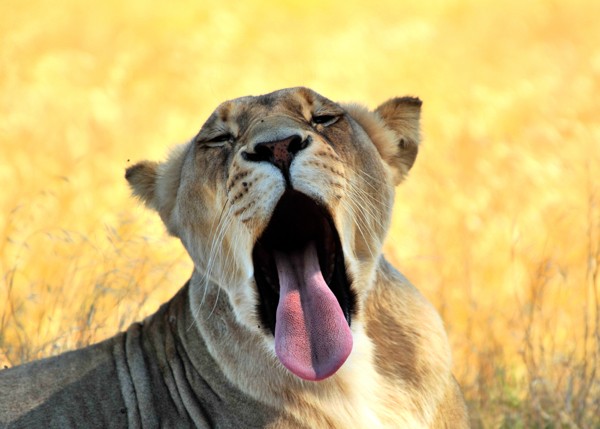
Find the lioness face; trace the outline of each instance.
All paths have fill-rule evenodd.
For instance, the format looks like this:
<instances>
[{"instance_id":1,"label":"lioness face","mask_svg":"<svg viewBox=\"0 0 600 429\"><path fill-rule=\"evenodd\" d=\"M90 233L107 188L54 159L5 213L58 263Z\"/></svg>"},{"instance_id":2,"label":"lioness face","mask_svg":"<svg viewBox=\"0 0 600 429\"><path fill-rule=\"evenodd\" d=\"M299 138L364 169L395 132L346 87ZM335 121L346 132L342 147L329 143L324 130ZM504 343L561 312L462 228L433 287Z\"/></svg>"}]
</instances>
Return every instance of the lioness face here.
<instances>
[{"instance_id":1,"label":"lioness face","mask_svg":"<svg viewBox=\"0 0 600 429\"><path fill-rule=\"evenodd\" d=\"M166 163L143 162L128 169L127 176L135 193L159 212L169 231L181 239L203 280L194 293L202 296L204 288L217 285L226 292L237 319L252 330L260 333L285 367L304 380L319 380L334 374L352 351L352 323L360 320L361 304L372 283L375 267L390 220L395 186L412 166L417 152L420 101L412 98L392 99L373 112L357 106L341 106L306 88L292 88L256 97L245 97L222 103L209 118L193 140L177 149Z\"/></svg>"}]
</instances>

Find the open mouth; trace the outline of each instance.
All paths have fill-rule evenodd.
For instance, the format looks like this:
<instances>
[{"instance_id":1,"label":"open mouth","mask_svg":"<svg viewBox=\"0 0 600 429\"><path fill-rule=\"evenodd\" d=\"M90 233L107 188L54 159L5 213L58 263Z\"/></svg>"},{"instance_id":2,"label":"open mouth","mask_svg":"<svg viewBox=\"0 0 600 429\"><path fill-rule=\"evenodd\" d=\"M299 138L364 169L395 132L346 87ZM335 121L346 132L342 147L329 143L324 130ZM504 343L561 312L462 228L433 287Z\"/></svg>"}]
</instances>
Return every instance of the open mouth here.
<instances>
[{"instance_id":1,"label":"open mouth","mask_svg":"<svg viewBox=\"0 0 600 429\"><path fill-rule=\"evenodd\" d=\"M340 239L330 214L313 200L300 192L288 190L283 195L277 205L269 223L253 250L254 275L260 297L259 311L263 321L275 338L275 352L284 366L301 378L315 381L328 377L337 371L347 358L352 348L352 335L349 328L356 301L346 272Z\"/></svg>"}]
</instances>

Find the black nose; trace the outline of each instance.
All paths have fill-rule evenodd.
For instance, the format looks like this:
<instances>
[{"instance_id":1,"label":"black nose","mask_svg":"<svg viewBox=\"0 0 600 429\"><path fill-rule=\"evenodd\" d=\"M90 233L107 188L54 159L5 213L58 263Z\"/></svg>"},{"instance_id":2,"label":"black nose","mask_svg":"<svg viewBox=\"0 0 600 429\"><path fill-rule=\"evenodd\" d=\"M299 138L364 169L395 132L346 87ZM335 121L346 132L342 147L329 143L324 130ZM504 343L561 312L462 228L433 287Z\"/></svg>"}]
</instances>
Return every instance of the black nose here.
<instances>
[{"instance_id":1,"label":"black nose","mask_svg":"<svg viewBox=\"0 0 600 429\"><path fill-rule=\"evenodd\" d=\"M287 177L289 169L295 155L300 151L304 149L308 146L309 142L308 138L304 140L298 135L294 135L281 140L256 143L253 147L253 152L243 152L242 155L246 160L258 162L263 161L269 162L278 167L284 174Z\"/></svg>"}]
</instances>

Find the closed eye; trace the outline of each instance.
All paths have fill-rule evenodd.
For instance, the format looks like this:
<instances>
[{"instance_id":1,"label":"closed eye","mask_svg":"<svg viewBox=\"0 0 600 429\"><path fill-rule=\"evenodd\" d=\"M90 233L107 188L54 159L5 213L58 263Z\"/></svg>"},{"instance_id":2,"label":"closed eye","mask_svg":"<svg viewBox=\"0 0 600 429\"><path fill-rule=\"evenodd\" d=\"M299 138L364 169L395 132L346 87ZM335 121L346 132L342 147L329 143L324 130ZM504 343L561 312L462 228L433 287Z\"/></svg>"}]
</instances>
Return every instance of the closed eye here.
<instances>
[{"instance_id":1,"label":"closed eye","mask_svg":"<svg viewBox=\"0 0 600 429\"><path fill-rule=\"evenodd\" d=\"M322 115L315 115L312 117L312 121L313 125L318 125L327 126L331 125L336 122L339 118L339 116L337 115L324 114Z\"/></svg>"},{"instance_id":2,"label":"closed eye","mask_svg":"<svg viewBox=\"0 0 600 429\"><path fill-rule=\"evenodd\" d=\"M224 133L207 139L201 142L203 146L210 147L221 147L229 143L233 143L234 139L233 135L229 133Z\"/></svg>"}]
</instances>

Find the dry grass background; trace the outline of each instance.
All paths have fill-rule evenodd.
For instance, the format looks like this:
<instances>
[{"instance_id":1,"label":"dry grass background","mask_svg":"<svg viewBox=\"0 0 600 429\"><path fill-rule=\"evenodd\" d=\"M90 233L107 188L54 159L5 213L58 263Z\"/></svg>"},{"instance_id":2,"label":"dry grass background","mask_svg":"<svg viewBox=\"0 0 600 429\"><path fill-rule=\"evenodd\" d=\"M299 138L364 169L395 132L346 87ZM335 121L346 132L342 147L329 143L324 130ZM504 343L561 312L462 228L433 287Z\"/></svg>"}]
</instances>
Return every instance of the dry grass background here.
<instances>
[{"instance_id":1,"label":"dry grass background","mask_svg":"<svg viewBox=\"0 0 600 429\"><path fill-rule=\"evenodd\" d=\"M507 0L502 2L468 0L381 2L317 0L199 2L85 1L59 0L53 2L4 0L0 9L0 363L11 365L102 339L151 312L184 283L191 267L180 245L166 235L157 218L130 199L122 173L131 160L163 158L169 146L191 137L216 105L225 99L306 84L334 100L361 101L373 106L394 95L414 94L423 98L424 145L410 178L398 191L394 222L385 253L438 307L446 322L455 355L455 371L468 398L475 427L600 428L599 260L600 256L600 1Z\"/></svg>"}]
</instances>

